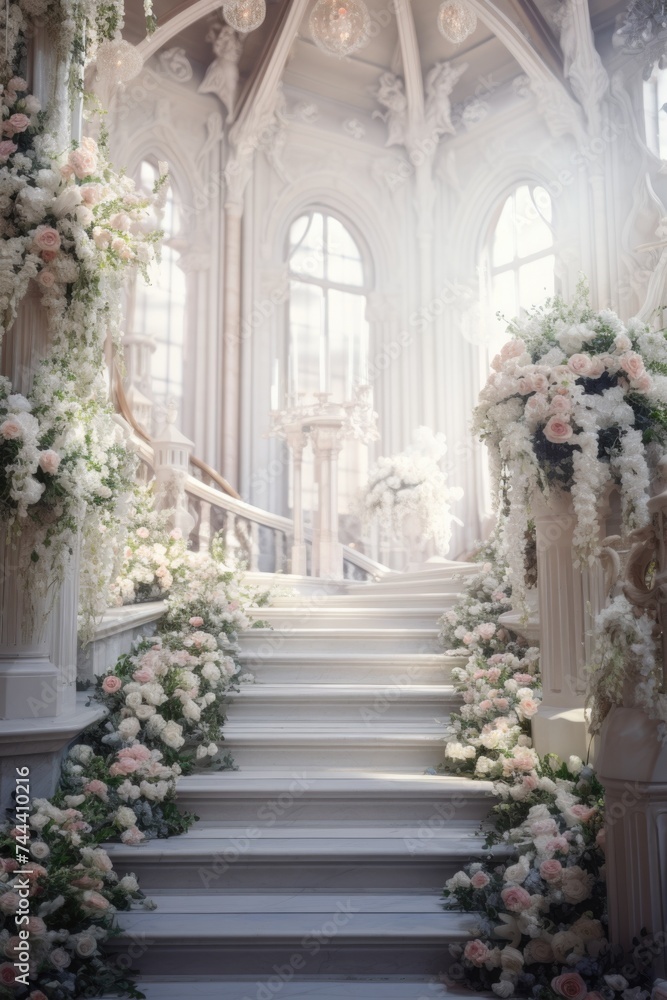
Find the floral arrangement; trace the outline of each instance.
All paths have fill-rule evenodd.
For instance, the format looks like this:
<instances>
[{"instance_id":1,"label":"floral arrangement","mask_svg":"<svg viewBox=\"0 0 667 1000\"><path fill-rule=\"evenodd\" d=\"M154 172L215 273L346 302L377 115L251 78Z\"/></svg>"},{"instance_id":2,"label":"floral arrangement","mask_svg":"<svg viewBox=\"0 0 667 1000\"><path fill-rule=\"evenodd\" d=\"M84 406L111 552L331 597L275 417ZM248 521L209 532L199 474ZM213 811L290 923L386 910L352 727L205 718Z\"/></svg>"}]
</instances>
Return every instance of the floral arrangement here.
<instances>
[{"instance_id":1,"label":"floral arrangement","mask_svg":"<svg viewBox=\"0 0 667 1000\"><path fill-rule=\"evenodd\" d=\"M155 906L144 898L133 874L119 880L101 843L119 838L125 844L138 844L147 838L172 836L186 831L195 818L178 810L174 797L178 777L195 766L232 767L231 758L219 756L224 697L237 675L237 635L250 624L243 610L249 601L265 597L244 593L231 572L216 557L205 554L188 554L185 575L175 582L156 636L138 641L130 655L121 657L113 670L99 680L95 694L109 710L105 719L89 728L65 759L58 789L52 799L35 799L24 826L6 827L0 837L0 946L8 960L0 965L0 996L3 985L14 996L37 1000L73 1000L78 996L117 992L130 997L141 997L125 972L100 950L105 940L116 931L116 914L134 905ZM17 889L24 869L32 869L30 922L31 950L28 986L18 982L13 957L19 950L20 899Z\"/></svg>"},{"instance_id":2,"label":"floral arrangement","mask_svg":"<svg viewBox=\"0 0 667 1000\"><path fill-rule=\"evenodd\" d=\"M52 155L39 105L21 78L13 76L2 88L2 140L0 144L0 235L3 241L0 262L0 338L7 333L26 294L37 296L44 309L49 350L35 372L30 392L18 393L6 378L0 382L0 517L17 531L29 520L40 530L32 556L34 563L49 555L49 572L40 572L40 579L56 576L79 528L83 526L84 541L99 545L103 533L112 542L115 515L130 487L134 465L113 418L105 382L104 348L109 339L119 341L120 281L127 266L146 272L160 240L151 215L160 196L161 178L152 196L139 195L130 180L115 173L95 140L85 139L65 156ZM95 587L83 588L93 601Z\"/></svg>"},{"instance_id":3,"label":"floral arrangement","mask_svg":"<svg viewBox=\"0 0 667 1000\"><path fill-rule=\"evenodd\" d=\"M452 520L460 523L450 512L451 504L462 497L462 489L450 486L440 464L447 450L446 440L444 434L435 434L427 427L422 427L415 433L413 445L404 452L391 457L381 457L371 471L360 504L362 516L366 524L375 519L394 537L400 537L404 529L405 518L414 516L419 520L424 539L432 539L438 551L443 554L449 550Z\"/></svg>"},{"instance_id":4,"label":"floral arrangement","mask_svg":"<svg viewBox=\"0 0 667 1000\"><path fill-rule=\"evenodd\" d=\"M574 546L580 560L593 560L599 553L598 501L612 481L620 486L624 527L628 532L648 523L647 503L651 469L667 436L667 343L664 332L656 333L636 320L625 324L611 311L594 312L587 303L587 289L582 285L570 307L558 298L509 325L512 338L492 361L493 371L481 393L474 417L474 429L488 444L497 503L508 511L508 555L515 598L520 605L524 596L525 549L533 497L557 489L570 492L575 515Z\"/></svg>"},{"instance_id":5,"label":"floral arrangement","mask_svg":"<svg viewBox=\"0 0 667 1000\"><path fill-rule=\"evenodd\" d=\"M110 585L109 604L113 606L166 598L173 585L185 580L188 567L187 545L179 529L169 528L171 511L158 511L153 508L154 493L152 488L136 486L134 500L129 513L129 520L120 573Z\"/></svg>"},{"instance_id":6,"label":"floral arrangement","mask_svg":"<svg viewBox=\"0 0 667 1000\"><path fill-rule=\"evenodd\" d=\"M475 992L492 990L498 997L526 997L537 1000L650 1000L650 971L645 967L651 940L644 934L632 956L618 956L606 938L606 897L604 858L603 791L592 769L574 756L565 765L554 756L540 759L531 744L530 720L539 707L540 691L538 650L527 647L498 625L498 614L506 610L511 595L502 548L497 541L483 556L489 557L477 577L471 579L458 606L444 616L444 643L454 641L457 654L464 646L469 655L465 667L454 668L454 680L465 701L460 711L452 716L454 738L447 742L444 770L493 780L497 802L483 828L487 848L502 847L502 854L490 854L487 862L474 862L448 880L444 892L445 906L459 908L479 915L473 940L450 949L456 961L448 975ZM634 652L641 657L645 649L638 643ZM637 641L628 631L628 643Z\"/></svg>"},{"instance_id":7,"label":"floral arrangement","mask_svg":"<svg viewBox=\"0 0 667 1000\"><path fill-rule=\"evenodd\" d=\"M642 613L620 594L598 615L595 625L595 659L590 665L589 694L592 710L590 729L594 734L599 732L605 717L613 706L624 704L624 686L631 678L633 703L647 714L647 718L659 721L658 736L667 744L667 694L663 689L662 664L662 652L659 639L660 631L654 618L647 612Z\"/></svg>"}]
</instances>

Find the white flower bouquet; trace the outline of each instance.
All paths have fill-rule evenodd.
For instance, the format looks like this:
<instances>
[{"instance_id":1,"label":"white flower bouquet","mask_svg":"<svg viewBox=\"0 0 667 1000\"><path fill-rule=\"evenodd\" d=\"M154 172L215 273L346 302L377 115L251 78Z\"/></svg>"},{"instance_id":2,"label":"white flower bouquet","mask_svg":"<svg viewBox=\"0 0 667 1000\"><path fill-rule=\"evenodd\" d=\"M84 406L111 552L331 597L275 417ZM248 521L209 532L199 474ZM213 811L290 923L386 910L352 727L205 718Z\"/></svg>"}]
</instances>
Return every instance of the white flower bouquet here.
<instances>
[{"instance_id":1,"label":"white flower bouquet","mask_svg":"<svg viewBox=\"0 0 667 1000\"><path fill-rule=\"evenodd\" d=\"M572 306L558 299L510 324L511 339L492 362L493 371L481 393L474 417L474 429L488 445L497 503L507 509L512 583L518 592L522 585L525 543L533 498L556 488L571 493L575 516L574 545L579 559L592 561L599 553L598 503L608 485L615 482L620 488L624 526L628 532L647 523L647 501L652 468L667 438L667 342L664 332L655 332L634 319L625 325L610 309L595 313L587 303L587 289L582 284Z\"/></svg>"},{"instance_id":2,"label":"white flower bouquet","mask_svg":"<svg viewBox=\"0 0 667 1000\"><path fill-rule=\"evenodd\" d=\"M447 477L440 466L446 452L446 440L443 434L434 435L428 428L422 427L416 432L413 447L392 457L381 457L371 471L360 503L363 520L367 523L376 520L395 538L400 538L407 518L414 516L418 519L424 539L432 539L439 554L445 554L449 548L452 522L462 523L451 514L451 504L463 497L462 489L448 486Z\"/></svg>"}]
</instances>

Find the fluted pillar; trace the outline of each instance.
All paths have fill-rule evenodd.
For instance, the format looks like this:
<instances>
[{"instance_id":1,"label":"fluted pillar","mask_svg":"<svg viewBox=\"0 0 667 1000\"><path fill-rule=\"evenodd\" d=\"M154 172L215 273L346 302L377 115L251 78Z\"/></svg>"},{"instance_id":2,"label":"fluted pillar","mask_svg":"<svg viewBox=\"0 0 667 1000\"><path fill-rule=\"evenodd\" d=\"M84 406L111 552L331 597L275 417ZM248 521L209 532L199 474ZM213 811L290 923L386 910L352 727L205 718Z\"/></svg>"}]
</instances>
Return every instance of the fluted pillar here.
<instances>
[{"instance_id":1,"label":"fluted pillar","mask_svg":"<svg viewBox=\"0 0 667 1000\"><path fill-rule=\"evenodd\" d=\"M543 701L532 723L534 745L540 756L553 752L566 760L572 753L586 758L588 746L585 712L586 678L585 669L591 657L591 634L595 618L606 602L604 568L598 559L593 566L575 566L573 539L575 517L570 494L553 489L548 499L538 496L533 502L533 515L536 527L538 578L538 598L540 629L540 662L543 692Z\"/></svg>"},{"instance_id":2,"label":"fluted pillar","mask_svg":"<svg viewBox=\"0 0 667 1000\"><path fill-rule=\"evenodd\" d=\"M343 565L342 548L339 541L338 510L338 457L343 444L342 431L344 415L341 410L341 414L335 413L313 417L310 421L310 434L315 457L318 497L317 523L313 541L313 574L320 577L337 579L343 577Z\"/></svg>"}]
</instances>

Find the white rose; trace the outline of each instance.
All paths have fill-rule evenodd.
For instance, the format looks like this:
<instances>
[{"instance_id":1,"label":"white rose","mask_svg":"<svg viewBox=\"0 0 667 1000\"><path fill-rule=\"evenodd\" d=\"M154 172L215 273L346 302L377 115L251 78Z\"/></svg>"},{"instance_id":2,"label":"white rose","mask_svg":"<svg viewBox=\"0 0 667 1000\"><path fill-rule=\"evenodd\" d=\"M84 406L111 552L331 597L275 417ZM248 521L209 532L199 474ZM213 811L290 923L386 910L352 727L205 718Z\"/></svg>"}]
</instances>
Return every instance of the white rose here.
<instances>
[{"instance_id":1,"label":"white rose","mask_svg":"<svg viewBox=\"0 0 667 1000\"><path fill-rule=\"evenodd\" d=\"M137 819L136 815L132 809L125 806L120 806L116 812L114 820L117 825L124 828L128 828L136 825Z\"/></svg>"},{"instance_id":2,"label":"white rose","mask_svg":"<svg viewBox=\"0 0 667 1000\"><path fill-rule=\"evenodd\" d=\"M75 941L75 951L80 957L87 958L94 954L97 950L97 941L95 937L90 934L83 933L71 939Z\"/></svg>"},{"instance_id":3,"label":"white rose","mask_svg":"<svg viewBox=\"0 0 667 1000\"><path fill-rule=\"evenodd\" d=\"M575 755L571 755L568 760L567 765L568 769L571 774L575 776L579 774L583 768L583 762L580 757Z\"/></svg>"},{"instance_id":4,"label":"white rose","mask_svg":"<svg viewBox=\"0 0 667 1000\"><path fill-rule=\"evenodd\" d=\"M120 888L127 892L136 892L139 888L139 884L136 878L132 873L122 877L119 883Z\"/></svg>"},{"instance_id":5,"label":"white rose","mask_svg":"<svg viewBox=\"0 0 667 1000\"><path fill-rule=\"evenodd\" d=\"M136 737L141 728L140 722L137 718L131 717L122 720L118 728L119 735L123 741L128 742Z\"/></svg>"},{"instance_id":6,"label":"white rose","mask_svg":"<svg viewBox=\"0 0 667 1000\"><path fill-rule=\"evenodd\" d=\"M178 749L183 745L185 741L182 735L182 727L176 721L171 720L166 723L160 734L162 741L168 746L173 749Z\"/></svg>"}]
</instances>

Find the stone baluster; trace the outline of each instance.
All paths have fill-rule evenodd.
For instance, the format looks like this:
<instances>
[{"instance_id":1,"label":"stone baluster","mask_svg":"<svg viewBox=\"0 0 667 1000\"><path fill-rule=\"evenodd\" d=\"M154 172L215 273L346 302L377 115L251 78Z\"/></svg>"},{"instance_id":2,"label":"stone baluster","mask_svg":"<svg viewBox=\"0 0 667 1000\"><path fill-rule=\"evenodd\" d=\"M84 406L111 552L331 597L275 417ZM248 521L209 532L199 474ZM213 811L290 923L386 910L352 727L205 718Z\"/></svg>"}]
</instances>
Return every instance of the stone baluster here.
<instances>
[{"instance_id":1,"label":"stone baluster","mask_svg":"<svg viewBox=\"0 0 667 1000\"><path fill-rule=\"evenodd\" d=\"M665 882L665 859L667 855L667 745L663 740L659 721L649 718L635 699L636 680L628 670L621 705L612 707L602 725L596 763L598 776L605 789L605 816L609 929L612 942L626 950L632 949L634 939L644 927L648 932L647 943L653 955L653 970L656 977L667 978L667 950L665 946L665 929L667 925L667 886ZM656 684L655 699L667 693L667 489L649 501L652 526L635 533L625 569L624 594L640 613L647 610L655 619L662 655L662 685Z\"/></svg>"},{"instance_id":2,"label":"stone baluster","mask_svg":"<svg viewBox=\"0 0 667 1000\"><path fill-rule=\"evenodd\" d=\"M153 440L156 493L155 503L158 509L173 511L170 520L172 529L179 529L186 540L194 526L195 521L188 509L188 502L185 486L189 472L190 458L194 449L194 443L181 433L176 426L177 408L170 405L167 409L166 420L159 432Z\"/></svg>"},{"instance_id":3,"label":"stone baluster","mask_svg":"<svg viewBox=\"0 0 667 1000\"><path fill-rule=\"evenodd\" d=\"M575 519L571 498L568 493L553 490L547 499L539 495L533 503L533 513L536 529L541 665L543 701L532 722L533 741L538 754L555 753L566 760L572 753L587 758L588 746L585 706L586 687L585 668L590 659L590 636L596 616L605 605L607 596L603 562L598 560L593 566L576 567L573 546Z\"/></svg>"},{"instance_id":4,"label":"stone baluster","mask_svg":"<svg viewBox=\"0 0 667 1000\"><path fill-rule=\"evenodd\" d=\"M278 573L284 572L285 552L286 538L283 532L279 529L273 529L274 560L273 572Z\"/></svg>"}]
</instances>

